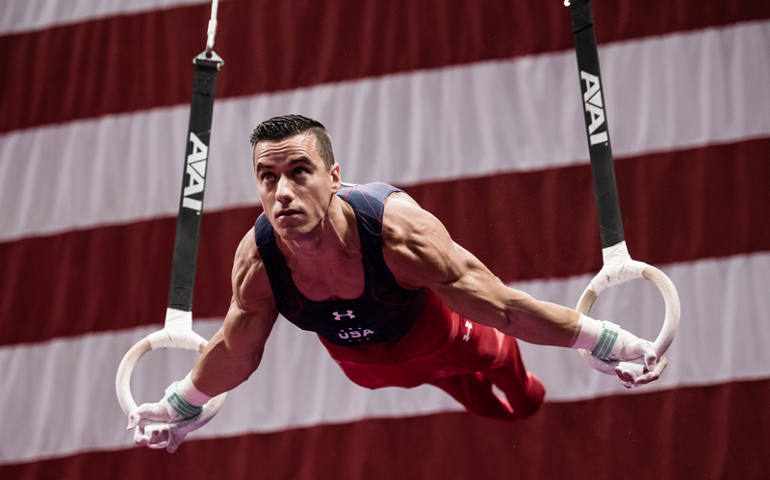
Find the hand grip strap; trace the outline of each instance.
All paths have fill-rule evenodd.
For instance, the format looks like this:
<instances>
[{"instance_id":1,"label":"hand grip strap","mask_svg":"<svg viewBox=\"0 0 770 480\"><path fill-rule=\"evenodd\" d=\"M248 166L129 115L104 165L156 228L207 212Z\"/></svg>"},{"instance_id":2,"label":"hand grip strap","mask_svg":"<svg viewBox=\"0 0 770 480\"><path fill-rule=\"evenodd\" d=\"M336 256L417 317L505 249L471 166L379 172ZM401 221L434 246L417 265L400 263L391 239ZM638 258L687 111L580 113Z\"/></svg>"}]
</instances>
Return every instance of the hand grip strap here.
<instances>
[{"instance_id":1,"label":"hand grip strap","mask_svg":"<svg viewBox=\"0 0 770 480\"><path fill-rule=\"evenodd\" d=\"M598 52L590 0L572 0L570 8L571 20L582 95L581 101L583 105L586 134L588 142L595 200L597 208L602 248L614 245L624 240L624 233L618 193L615 176L600 69Z\"/></svg>"},{"instance_id":2,"label":"hand grip strap","mask_svg":"<svg viewBox=\"0 0 770 480\"><path fill-rule=\"evenodd\" d=\"M217 71L222 63L220 58L207 59L204 52L194 59L195 69L188 130L186 154L183 169L179 208L176 228L168 302L169 308L187 311L192 311L192 300L205 188Z\"/></svg>"}]
</instances>

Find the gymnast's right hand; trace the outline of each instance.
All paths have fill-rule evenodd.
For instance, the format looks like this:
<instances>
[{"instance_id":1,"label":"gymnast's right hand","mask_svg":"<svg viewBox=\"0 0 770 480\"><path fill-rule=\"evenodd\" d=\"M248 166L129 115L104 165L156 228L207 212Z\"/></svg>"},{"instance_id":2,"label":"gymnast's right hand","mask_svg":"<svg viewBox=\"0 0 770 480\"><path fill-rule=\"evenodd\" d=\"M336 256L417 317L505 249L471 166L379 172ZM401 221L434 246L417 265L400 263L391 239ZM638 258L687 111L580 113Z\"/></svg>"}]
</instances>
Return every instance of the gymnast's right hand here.
<instances>
[{"instance_id":1,"label":"gymnast's right hand","mask_svg":"<svg viewBox=\"0 0 770 480\"><path fill-rule=\"evenodd\" d=\"M202 407L190 404L179 392L178 386L179 382L174 382L166 390L162 399L155 403L144 403L128 414L128 429L134 429L134 441L136 445L144 445L154 449L165 449L172 454L182 442L187 434L197 429L205 423L196 421L202 411Z\"/></svg>"}]
</instances>

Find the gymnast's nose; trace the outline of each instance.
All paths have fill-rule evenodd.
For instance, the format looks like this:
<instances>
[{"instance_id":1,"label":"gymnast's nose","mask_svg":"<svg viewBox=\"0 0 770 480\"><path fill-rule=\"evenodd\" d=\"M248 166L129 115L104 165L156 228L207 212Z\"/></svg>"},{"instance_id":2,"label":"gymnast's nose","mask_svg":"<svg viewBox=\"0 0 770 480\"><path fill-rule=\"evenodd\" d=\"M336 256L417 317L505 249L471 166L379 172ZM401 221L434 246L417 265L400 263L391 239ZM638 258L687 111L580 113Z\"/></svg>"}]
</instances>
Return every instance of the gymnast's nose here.
<instances>
[{"instance_id":1,"label":"gymnast's nose","mask_svg":"<svg viewBox=\"0 0 770 480\"><path fill-rule=\"evenodd\" d=\"M294 193L292 188L291 181L287 177L282 175L279 178L276 185L276 200L284 206L288 206L294 198Z\"/></svg>"}]
</instances>

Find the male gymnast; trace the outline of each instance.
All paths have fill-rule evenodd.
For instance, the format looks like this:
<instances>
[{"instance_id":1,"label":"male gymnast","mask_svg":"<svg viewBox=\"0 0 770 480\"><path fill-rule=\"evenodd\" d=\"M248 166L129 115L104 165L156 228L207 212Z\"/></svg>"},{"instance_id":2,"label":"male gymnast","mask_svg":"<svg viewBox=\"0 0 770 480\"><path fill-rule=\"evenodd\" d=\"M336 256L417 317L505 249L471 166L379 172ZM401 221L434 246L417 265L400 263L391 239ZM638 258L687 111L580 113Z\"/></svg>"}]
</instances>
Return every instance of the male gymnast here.
<instances>
[{"instance_id":1,"label":"male gymnast","mask_svg":"<svg viewBox=\"0 0 770 480\"><path fill-rule=\"evenodd\" d=\"M335 162L330 139L322 123L299 115L286 115L264 121L252 131L253 165L264 211L243 237L236 251L232 272L232 299L221 328L212 337L189 375L171 385L158 403L143 404L129 414L129 429L135 428L135 444L174 451L188 433L199 426L194 422L206 400L239 385L258 368L267 338L279 313L300 328L316 332L325 348L354 383L369 388L431 384L444 390L474 414L511 421L531 416L541 405L546 391L540 381L525 370L516 341L590 350L596 358L616 360L644 359L644 370L616 372L623 383L631 388L657 379L667 364L657 358L652 345L610 322L597 321L570 308L540 300L504 285L483 263L453 241L443 224L404 192L384 183L349 186L340 181L340 166ZM185 428L145 429L145 425L187 421ZM495 385L504 397L492 390Z\"/></svg>"}]
</instances>

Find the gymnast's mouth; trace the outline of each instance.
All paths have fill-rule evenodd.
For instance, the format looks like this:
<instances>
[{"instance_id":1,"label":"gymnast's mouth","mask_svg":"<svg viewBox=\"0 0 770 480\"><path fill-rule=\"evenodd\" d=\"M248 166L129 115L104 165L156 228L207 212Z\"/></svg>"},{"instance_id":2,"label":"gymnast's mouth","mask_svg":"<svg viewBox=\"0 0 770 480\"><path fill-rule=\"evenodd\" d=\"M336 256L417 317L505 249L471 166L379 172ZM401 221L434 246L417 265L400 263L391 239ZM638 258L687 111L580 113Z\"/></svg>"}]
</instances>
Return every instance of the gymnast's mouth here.
<instances>
[{"instance_id":1,"label":"gymnast's mouth","mask_svg":"<svg viewBox=\"0 0 770 480\"><path fill-rule=\"evenodd\" d=\"M283 209L277 212L275 219L279 218L298 215L302 213L300 210L290 209Z\"/></svg>"}]
</instances>

